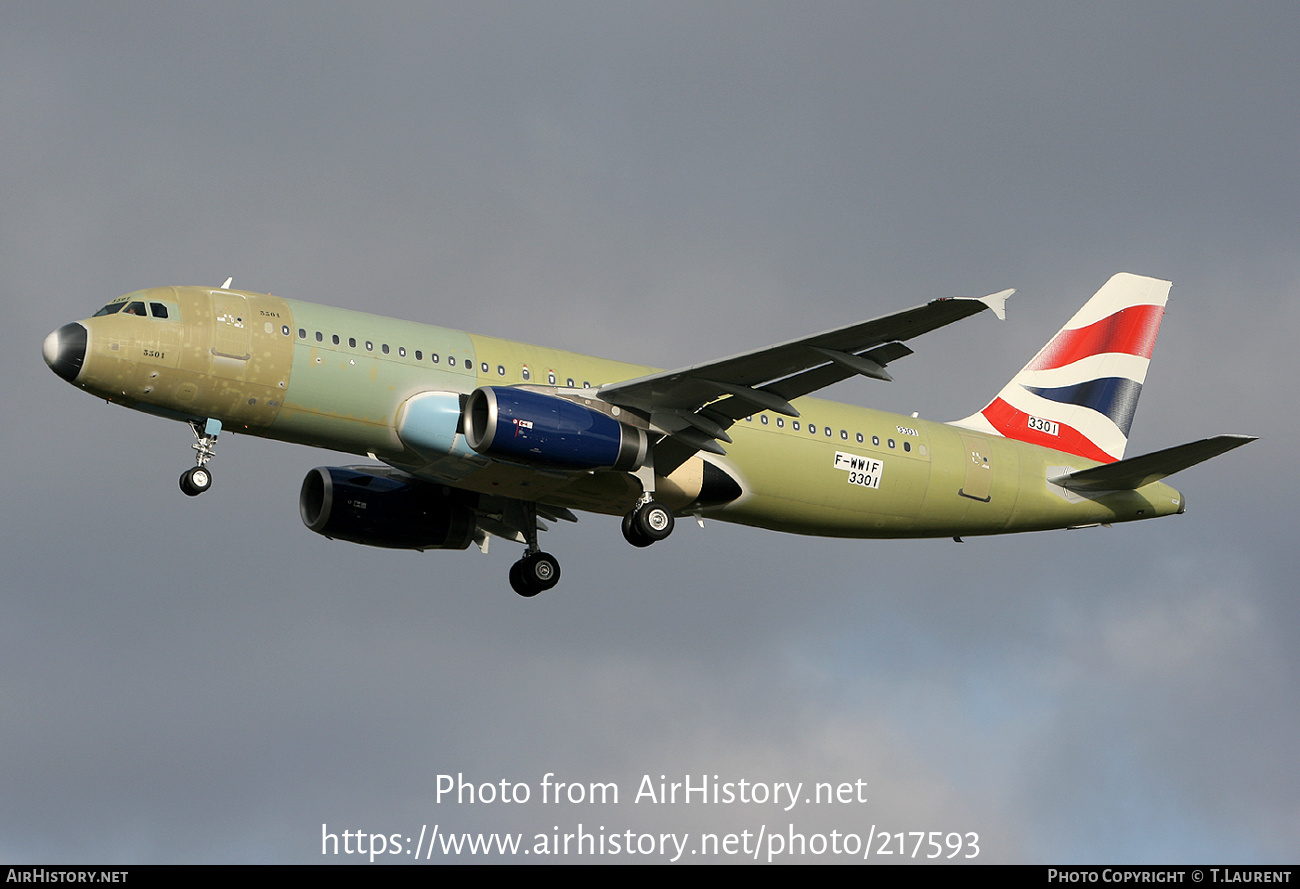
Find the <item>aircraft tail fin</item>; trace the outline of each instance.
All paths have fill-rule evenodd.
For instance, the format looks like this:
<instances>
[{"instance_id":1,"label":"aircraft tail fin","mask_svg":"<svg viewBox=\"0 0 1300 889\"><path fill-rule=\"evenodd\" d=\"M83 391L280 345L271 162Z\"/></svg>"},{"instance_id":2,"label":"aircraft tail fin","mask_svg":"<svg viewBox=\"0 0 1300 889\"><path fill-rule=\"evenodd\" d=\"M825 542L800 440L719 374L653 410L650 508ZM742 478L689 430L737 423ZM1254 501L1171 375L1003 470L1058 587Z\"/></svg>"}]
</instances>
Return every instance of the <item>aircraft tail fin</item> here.
<instances>
[{"instance_id":1,"label":"aircraft tail fin","mask_svg":"<svg viewBox=\"0 0 1300 889\"><path fill-rule=\"evenodd\" d=\"M982 411L952 424L1047 447L1105 463L1121 460L1172 282L1120 272L1111 278L1001 391Z\"/></svg>"}]
</instances>

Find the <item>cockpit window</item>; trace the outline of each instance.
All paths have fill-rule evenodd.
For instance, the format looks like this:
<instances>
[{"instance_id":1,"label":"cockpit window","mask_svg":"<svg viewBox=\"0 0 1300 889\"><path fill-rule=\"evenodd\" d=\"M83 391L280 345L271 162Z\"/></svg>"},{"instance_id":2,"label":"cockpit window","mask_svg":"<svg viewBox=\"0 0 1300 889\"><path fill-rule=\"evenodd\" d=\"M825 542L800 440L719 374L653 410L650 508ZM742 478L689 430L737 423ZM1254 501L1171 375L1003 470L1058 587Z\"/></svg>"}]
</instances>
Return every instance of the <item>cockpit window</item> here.
<instances>
[{"instance_id":1,"label":"cockpit window","mask_svg":"<svg viewBox=\"0 0 1300 889\"><path fill-rule=\"evenodd\" d=\"M159 319L170 319L171 315L178 312L178 306L174 303L167 303L156 301L147 302L139 300L130 300L123 299L107 304L96 312L93 317L100 317L120 313Z\"/></svg>"}]
</instances>

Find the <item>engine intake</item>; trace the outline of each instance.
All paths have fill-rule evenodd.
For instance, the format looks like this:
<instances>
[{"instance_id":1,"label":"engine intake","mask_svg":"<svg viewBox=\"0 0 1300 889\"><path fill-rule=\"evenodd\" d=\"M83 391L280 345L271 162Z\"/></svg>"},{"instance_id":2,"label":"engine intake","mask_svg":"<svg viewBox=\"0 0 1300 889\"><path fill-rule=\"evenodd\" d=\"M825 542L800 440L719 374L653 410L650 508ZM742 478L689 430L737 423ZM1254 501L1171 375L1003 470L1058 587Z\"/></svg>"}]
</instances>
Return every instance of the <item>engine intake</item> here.
<instances>
[{"instance_id":1,"label":"engine intake","mask_svg":"<svg viewBox=\"0 0 1300 889\"><path fill-rule=\"evenodd\" d=\"M471 448L486 456L544 467L579 470L602 469L633 471L645 462L649 442L645 430L625 424L601 412L552 395L508 387L480 387L470 394L464 413L464 435Z\"/></svg>"},{"instance_id":2,"label":"engine intake","mask_svg":"<svg viewBox=\"0 0 1300 889\"><path fill-rule=\"evenodd\" d=\"M474 511L458 499L466 495L444 489L413 485L396 479L343 467L317 467L306 475L300 491L300 516L308 528L327 537L376 547L410 549L466 549L473 541L477 525Z\"/></svg>"}]
</instances>

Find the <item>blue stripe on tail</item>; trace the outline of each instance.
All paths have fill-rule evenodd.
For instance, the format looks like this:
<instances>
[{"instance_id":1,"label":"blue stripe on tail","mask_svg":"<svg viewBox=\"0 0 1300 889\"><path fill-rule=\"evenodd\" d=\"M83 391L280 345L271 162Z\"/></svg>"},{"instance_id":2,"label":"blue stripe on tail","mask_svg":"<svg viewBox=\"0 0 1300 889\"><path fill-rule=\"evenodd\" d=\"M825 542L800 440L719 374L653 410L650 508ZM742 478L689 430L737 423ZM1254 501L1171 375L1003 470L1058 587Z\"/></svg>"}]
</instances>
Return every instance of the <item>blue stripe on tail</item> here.
<instances>
[{"instance_id":1,"label":"blue stripe on tail","mask_svg":"<svg viewBox=\"0 0 1300 889\"><path fill-rule=\"evenodd\" d=\"M1100 378L1061 388L1044 388L1024 386L1025 389L1041 397L1060 403L1087 407L1109 417L1127 438L1143 385L1128 378Z\"/></svg>"}]
</instances>

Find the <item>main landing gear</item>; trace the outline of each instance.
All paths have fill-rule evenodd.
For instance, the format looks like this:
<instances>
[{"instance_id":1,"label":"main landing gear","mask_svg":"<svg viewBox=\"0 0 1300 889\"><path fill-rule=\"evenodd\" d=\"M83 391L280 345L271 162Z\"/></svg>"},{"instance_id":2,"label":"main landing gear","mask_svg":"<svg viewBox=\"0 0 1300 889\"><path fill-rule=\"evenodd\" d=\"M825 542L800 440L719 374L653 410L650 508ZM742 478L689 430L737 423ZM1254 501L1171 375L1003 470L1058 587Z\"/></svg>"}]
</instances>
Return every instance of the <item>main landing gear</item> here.
<instances>
[{"instance_id":1,"label":"main landing gear","mask_svg":"<svg viewBox=\"0 0 1300 889\"><path fill-rule=\"evenodd\" d=\"M530 598L554 587L560 579L560 567L555 557L539 549L538 541L537 504L525 501L516 503L522 514L514 513L508 526L522 531L526 542L525 554L510 568L509 577L511 588L521 596ZM622 520L622 531L628 542L637 547L646 547L669 536L673 531L675 520L669 508L653 499L649 493L643 493L635 506Z\"/></svg>"},{"instance_id":2,"label":"main landing gear","mask_svg":"<svg viewBox=\"0 0 1300 889\"><path fill-rule=\"evenodd\" d=\"M509 574L509 578L512 589L521 596L530 598L552 588L558 583L560 576L560 567L556 558L548 553L540 551L537 536L537 526L536 505L532 503L524 503L524 515L523 530L526 537L527 547L524 556L512 565Z\"/></svg>"},{"instance_id":3,"label":"main landing gear","mask_svg":"<svg viewBox=\"0 0 1300 889\"><path fill-rule=\"evenodd\" d=\"M558 582L560 575L560 567L554 556L540 551L530 551L511 566L509 577L512 589L521 596L530 598L543 591L553 588Z\"/></svg>"},{"instance_id":4,"label":"main landing gear","mask_svg":"<svg viewBox=\"0 0 1300 889\"><path fill-rule=\"evenodd\" d=\"M215 446L222 427L220 421L208 418L206 421L189 421L197 442L192 446L196 453L196 465L182 474L179 480L181 490L188 496L196 496L208 490L212 484L212 474L206 465L215 454Z\"/></svg>"},{"instance_id":5,"label":"main landing gear","mask_svg":"<svg viewBox=\"0 0 1300 889\"><path fill-rule=\"evenodd\" d=\"M665 539L671 534L675 524L673 515L664 505L652 499L647 495L643 495L637 506L626 514L622 522L622 533L629 543L637 547L647 547L656 542Z\"/></svg>"}]
</instances>

